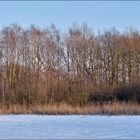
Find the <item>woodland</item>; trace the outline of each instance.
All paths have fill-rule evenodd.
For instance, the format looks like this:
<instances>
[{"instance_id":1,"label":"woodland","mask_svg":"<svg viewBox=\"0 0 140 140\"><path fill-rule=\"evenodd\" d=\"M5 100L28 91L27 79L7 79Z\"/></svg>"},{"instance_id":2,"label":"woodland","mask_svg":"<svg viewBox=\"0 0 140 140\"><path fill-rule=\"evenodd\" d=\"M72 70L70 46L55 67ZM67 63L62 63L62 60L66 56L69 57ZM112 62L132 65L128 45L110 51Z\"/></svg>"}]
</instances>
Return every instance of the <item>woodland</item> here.
<instances>
[{"instance_id":1,"label":"woodland","mask_svg":"<svg viewBox=\"0 0 140 140\"><path fill-rule=\"evenodd\" d=\"M140 114L140 36L140 32L137 28L131 27L126 28L123 32L118 31L114 26L109 29L104 29L95 34L93 29L86 23L79 25L75 23L69 28L67 32L63 32L53 24L45 28L40 28L34 25L27 28L24 28L17 24L11 24L0 29L0 113L37 113L60 114L82 114L87 113L91 114L102 113L111 113L116 114L120 113L129 114Z\"/></svg>"}]
</instances>

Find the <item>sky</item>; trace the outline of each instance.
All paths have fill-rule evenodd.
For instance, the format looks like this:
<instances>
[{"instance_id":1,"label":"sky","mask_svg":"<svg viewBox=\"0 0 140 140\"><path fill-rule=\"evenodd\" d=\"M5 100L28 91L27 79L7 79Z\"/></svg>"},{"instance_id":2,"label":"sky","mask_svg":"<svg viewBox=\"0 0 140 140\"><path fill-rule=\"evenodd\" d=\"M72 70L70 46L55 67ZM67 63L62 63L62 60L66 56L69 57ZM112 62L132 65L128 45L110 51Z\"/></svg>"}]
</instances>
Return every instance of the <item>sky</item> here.
<instances>
[{"instance_id":1,"label":"sky","mask_svg":"<svg viewBox=\"0 0 140 140\"><path fill-rule=\"evenodd\" d=\"M75 22L79 23L77 24L82 24L83 22L87 22L89 26L93 28L94 31L103 30L101 29L108 28L115 26L120 32L124 29L129 26L133 26L139 29L140 27L140 2L138 1L0 1L0 27L7 26L13 23L16 23L24 27L28 27L32 24L33 24L42 28L49 26L53 23L54 24L59 28L64 31L65 31Z\"/></svg>"}]
</instances>

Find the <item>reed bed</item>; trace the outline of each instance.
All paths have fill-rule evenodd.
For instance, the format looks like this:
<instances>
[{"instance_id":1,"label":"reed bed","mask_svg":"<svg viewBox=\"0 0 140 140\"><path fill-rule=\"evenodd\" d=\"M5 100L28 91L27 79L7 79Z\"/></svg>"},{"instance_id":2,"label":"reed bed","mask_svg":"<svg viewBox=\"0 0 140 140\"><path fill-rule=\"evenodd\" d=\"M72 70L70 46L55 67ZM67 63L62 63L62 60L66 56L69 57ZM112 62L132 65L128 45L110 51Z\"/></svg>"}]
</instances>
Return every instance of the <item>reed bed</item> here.
<instances>
[{"instance_id":1,"label":"reed bed","mask_svg":"<svg viewBox=\"0 0 140 140\"><path fill-rule=\"evenodd\" d=\"M74 106L66 104L56 104L52 105L50 104L40 105L36 105L28 107L24 105L11 105L8 109L7 106L0 106L0 114L37 114L60 115L71 115L73 114L78 115L82 114L85 115L87 114L92 115L96 114L107 115L118 115L122 114L133 115L139 115L140 113L140 105L135 103L126 103L114 102L116 103L108 104L101 104L103 105L98 104L94 104L82 107L78 106Z\"/></svg>"}]
</instances>

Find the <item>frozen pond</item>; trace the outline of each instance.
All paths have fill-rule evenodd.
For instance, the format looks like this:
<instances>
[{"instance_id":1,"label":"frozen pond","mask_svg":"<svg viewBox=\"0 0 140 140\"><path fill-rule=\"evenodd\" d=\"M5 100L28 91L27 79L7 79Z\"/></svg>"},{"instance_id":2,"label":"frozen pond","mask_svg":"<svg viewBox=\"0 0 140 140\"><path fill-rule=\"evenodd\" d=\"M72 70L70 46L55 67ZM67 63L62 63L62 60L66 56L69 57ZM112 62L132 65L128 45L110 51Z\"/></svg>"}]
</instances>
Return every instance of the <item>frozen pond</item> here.
<instances>
[{"instance_id":1,"label":"frozen pond","mask_svg":"<svg viewBox=\"0 0 140 140\"><path fill-rule=\"evenodd\" d=\"M62 116L56 115L58 116L48 115L1 115L0 118L0 139L31 139L86 139L108 139L108 138L112 139L116 138L117 139L140 139L140 116L101 116L97 115L93 116L87 115L78 115Z\"/></svg>"}]
</instances>

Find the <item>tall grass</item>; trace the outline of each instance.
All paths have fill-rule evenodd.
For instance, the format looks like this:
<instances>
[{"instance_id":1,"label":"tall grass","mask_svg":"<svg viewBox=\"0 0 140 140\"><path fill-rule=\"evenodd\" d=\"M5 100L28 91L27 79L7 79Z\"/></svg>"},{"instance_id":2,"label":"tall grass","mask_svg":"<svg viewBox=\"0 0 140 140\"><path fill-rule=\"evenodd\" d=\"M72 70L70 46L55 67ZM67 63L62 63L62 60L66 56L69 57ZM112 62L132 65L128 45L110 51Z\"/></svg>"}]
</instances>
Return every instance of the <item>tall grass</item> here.
<instances>
[{"instance_id":1,"label":"tall grass","mask_svg":"<svg viewBox=\"0 0 140 140\"><path fill-rule=\"evenodd\" d=\"M102 105L98 104L94 104L82 107L78 106L74 106L66 104L57 104L53 105L49 104L41 105L37 105L31 106L29 109L28 107L23 105L24 106L18 105L12 105L8 108L5 106L0 106L0 114L41 114L56 115L60 115L81 114L91 114L89 115L98 114L107 114L112 115L127 114L131 115L135 114L136 115L140 114L140 105L135 103L128 103L120 102L122 103L116 102L115 102L111 104L104 104Z\"/></svg>"}]
</instances>

